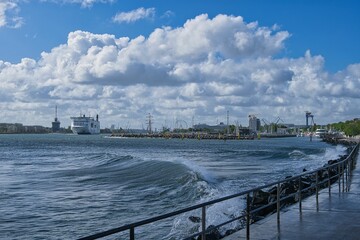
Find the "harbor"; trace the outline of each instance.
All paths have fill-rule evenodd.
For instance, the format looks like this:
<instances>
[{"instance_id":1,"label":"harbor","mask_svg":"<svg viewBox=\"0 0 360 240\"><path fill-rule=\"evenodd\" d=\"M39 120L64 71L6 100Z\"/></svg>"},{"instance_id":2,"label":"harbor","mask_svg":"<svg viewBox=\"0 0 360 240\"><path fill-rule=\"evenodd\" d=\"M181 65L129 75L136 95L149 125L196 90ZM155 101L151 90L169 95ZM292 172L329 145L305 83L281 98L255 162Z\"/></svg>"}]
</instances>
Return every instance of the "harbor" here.
<instances>
[{"instance_id":1,"label":"harbor","mask_svg":"<svg viewBox=\"0 0 360 240\"><path fill-rule=\"evenodd\" d=\"M201 1L39 0L0 0L0 113L0 240L44 239L49 240L67 239L86 240L104 239L139 240L294 240L360 239L360 155L360 55L360 1L221 1L205 0Z\"/></svg>"},{"instance_id":2,"label":"harbor","mask_svg":"<svg viewBox=\"0 0 360 240\"><path fill-rule=\"evenodd\" d=\"M155 216L217 199L279 180L283 180L289 175L294 176L302 172L304 168L310 171L322 166L329 160L345 154L347 148L318 141L311 142L306 138L265 138L261 140L228 141L218 140L191 140L152 138L107 138L103 135L45 134L1 134L0 141L2 166L1 171L3 191L1 197L3 202L0 231L0 239L21 239L25 236L42 239L56 239L60 236L65 239L75 239ZM194 213L184 214L168 220L142 227L140 232L136 231L135 239L181 239L191 235L200 224L189 220L190 216L201 216L201 210ZM231 220L245 209L246 202L243 198L207 207L207 226L219 224L224 221ZM220 231L224 235L227 229L236 229L236 224ZM124 239L129 238L127 232L117 238Z\"/></svg>"}]
</instances>

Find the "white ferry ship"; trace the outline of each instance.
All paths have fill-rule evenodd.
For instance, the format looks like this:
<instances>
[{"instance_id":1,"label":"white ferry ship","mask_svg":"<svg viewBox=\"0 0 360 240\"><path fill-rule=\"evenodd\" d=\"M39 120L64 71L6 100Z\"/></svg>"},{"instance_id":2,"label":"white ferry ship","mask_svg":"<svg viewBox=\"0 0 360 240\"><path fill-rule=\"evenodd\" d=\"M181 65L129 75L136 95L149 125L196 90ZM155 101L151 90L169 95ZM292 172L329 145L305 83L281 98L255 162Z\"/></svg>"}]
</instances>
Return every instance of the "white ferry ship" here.
<instances>
[{"instance_id":1,"label":"white ferry ship","mask_svg":"<svg viewBox=\"0 0 360 240\"><path fill-rule=\"evenodd\" d=\"M100 123L98 119L98 115L96 115L96 119L95 119L92 117L86 117L84 114L83 116L75 117L71 117L72 122L71 123L71 130L72 130L74 134L99 134L100 132Z\"/></svg>"},{"instance_id":2,"label":"white ferry ship","mask_svg":"<svg viewBox=\"0 0 360 240\"><path fill-rule=\"evenodd\" d=\"M328 131L325 129L317 129L315 133L315 137L320 137L320 138L324 137L324 136Z\"/></svg>"}]
</instances>

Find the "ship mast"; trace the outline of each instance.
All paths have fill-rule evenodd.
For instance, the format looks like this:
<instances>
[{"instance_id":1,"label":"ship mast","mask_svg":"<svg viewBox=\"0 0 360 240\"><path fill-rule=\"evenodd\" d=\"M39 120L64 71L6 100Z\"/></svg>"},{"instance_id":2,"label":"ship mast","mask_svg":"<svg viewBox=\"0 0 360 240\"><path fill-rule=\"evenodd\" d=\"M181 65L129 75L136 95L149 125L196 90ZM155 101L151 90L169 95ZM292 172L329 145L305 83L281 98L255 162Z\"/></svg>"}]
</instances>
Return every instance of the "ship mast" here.
<instances>
[{"instance_id":1,"label":"ship mast","mask_svg":"<svg viewBox=\"0 0 360 240\"><path fill-rule=\"evenodd\" d=\"M55 122L59 121L58 120L57 115L57 106L56 104L55 111Z\"/></svg>"}]
</instances>

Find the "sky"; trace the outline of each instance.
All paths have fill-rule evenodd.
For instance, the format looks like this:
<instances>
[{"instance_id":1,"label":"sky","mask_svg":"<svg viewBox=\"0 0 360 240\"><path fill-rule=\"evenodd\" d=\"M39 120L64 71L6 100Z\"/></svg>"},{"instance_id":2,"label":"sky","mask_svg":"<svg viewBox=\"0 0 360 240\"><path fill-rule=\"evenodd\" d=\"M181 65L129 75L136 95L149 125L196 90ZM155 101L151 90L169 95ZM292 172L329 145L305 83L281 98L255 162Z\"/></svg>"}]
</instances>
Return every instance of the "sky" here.
<instances>
[{"instance_id":1,"label":"sky","mask_svg":"<svg viewBox=\"0 0 360 240\"><path fill-rule=\"evenodd\" d=\"M194 123L205 123L212 125L227 121L227 112L229 112L229 123L248 126L248 115L253 114L269 123L280 117L284 123L305 124L305 111L313 112L315 124L326 124L360 117L360 8L360 1L305 0L299 1L271 0L186 0L182 1L160 0L0 0L0 122L50 126L54 118L56 105L62 128L70 125L70 117L84 114L92 116L99 115L101 127L146 128L146 116L151 113L156 128L169 127L190 127Z\"/></svg>"}]
</instances>

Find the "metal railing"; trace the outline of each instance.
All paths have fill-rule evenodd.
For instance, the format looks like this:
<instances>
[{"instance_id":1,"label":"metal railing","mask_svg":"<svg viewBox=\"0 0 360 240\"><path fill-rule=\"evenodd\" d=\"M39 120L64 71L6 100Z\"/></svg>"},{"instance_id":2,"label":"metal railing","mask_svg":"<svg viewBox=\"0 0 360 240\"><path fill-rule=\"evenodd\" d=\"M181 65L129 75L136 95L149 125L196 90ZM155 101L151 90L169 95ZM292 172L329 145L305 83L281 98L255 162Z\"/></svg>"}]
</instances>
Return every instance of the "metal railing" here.
<instances>
[{"instance_id":1,"label":"metal railing","mask_svg":"<svg viewBox=\"0 0 360 240\"><path fill-rule=\"evenodd\" d=\"M250 240L250 226L255 217L264 216L258 213L270 208L271 206L276 205L277 220L278 226L280 223L280 211L286 201L294 203L298 202L300 214L302 210L302 199L315 193L316 197L316 207L319 208L319 204L318 197L320 189L328 188L329 195L331 195L331 185L338 182L339 193L349 191L350 185L350 181L351 171L355 168L357 154L359 149L359 142L352 150L350 154L344 159L325 166L312 171L307 171L301 174L255 188L217 199L165 214L143 220L81 238L78 240L89 240L101 238L125 231L129 231L129 236L130 240L135 240L135 228L149 224L195 210L201 209L201 231L184 239L193 239L199 236L204 240L206 239L206 234L214 230L236 221L244 220L247 223L242 227L246 228L246 238ZM225 222L215 226L207 227L206 222L206 209L211 205L240 197L246 197L246 208L242 214ZM269 189L271 188L275 189L275 194L271 195L272 201L260 206L255 206L254 201L259 193L264 192L263 189ZM295 185L297 189L288 194L284 193L284 186L289 184ZM272 213L272 211L264 214L266 215ZM310 182L303 182L311 180Z\"/></svg>"}]
</instances>

